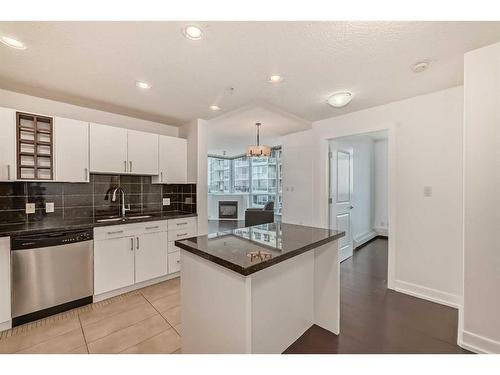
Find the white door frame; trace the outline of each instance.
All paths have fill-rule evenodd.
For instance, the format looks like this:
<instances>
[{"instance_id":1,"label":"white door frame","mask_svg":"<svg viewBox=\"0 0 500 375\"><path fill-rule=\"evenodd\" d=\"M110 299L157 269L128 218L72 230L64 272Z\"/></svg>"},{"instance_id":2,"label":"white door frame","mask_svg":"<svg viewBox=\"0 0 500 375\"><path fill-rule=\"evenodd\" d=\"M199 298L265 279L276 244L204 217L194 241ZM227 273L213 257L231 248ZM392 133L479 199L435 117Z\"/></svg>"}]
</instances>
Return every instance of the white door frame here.
<instances>
[{"instance_id":1,"label":"white door frame","mask_svg":"<svg viewBox=\"0 0 500 375\"><path fill-rule=\"evenodd\" d=\"M327 137L322 137L320 151L321 153L320 158L326 162L323 169L326 177L324 188L326 193L326 197L324 201L328 202L329 197L330 179L330 167L329 162L330 141L339 138L350 136L362 135L384 130L388 132L388 226L388 268L387 283L388 289L395 290L396 268L396 251L395 247L396 241L396 180L395 176L396 166L396 160L395 156L396 150L396 131L397 124L389 125L380 127L368 128L361 130L349 130ZM325 207L322 215L326 220L327 228L330 224L330 204L323 205L319 207Z\"/></svg>"}]
</instances>

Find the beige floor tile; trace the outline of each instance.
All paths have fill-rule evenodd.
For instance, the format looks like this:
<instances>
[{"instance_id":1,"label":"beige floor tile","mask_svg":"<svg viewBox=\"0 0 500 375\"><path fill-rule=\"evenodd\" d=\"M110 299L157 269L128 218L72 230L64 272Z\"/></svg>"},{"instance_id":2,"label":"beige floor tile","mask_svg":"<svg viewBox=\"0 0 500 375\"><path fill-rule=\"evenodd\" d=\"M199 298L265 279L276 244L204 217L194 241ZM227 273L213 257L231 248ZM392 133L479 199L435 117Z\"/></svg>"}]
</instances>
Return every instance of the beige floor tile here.
<instances>
[{"instance_id":1,"label":"beige floor tile","mask_svg":"<svg viewBox=\"0 0 500 375\"><path fill-rule=\"evenodd\" d=\"M143 305L149 304L140 293L124 297L106 304L106 301L102 301L105 303L98 303L90 308L86 310L79 313L79 316L83 326L88 325L122 312L131 310L134 306L142 304Z\"/></svg>"},{"instance_id":2,"label":"beige floor tile","mask_svg":"<svg viewBox=\"0 0 500 375\"><path fill-rule=\"evenodd\" d=\"M180 306L176 306L161 313L167 320L171 326L175 326L181 323L180 308Z\"/></svg>"},{"instance_id":3,"label":"beige floor tile","mask_svg":"<svg viewBox=\"0 0 500 375\"><path fill-rule=\"evenodd\" d=\"M34 346L50 339L64 334L76 329L81 329L78 318L75 314L74 316L61 319L54 318L46 320L39 326L31 328L28 324L23 332L22 327L17 328L20 332L0 340L0 353L14 353Z\"/></svg>"},{"instance_id":4,"label":"beige floor tile","mask_svg":"<svg viewBox=\"0 0 500 375\"><path fill-rule=\"evenodd\" d=\"M151 302L160 298L166 296L180 292L180 278L175 278L167 281L149 286L140 290L146 299Z\"/></svg>"},{"instance_id":5,"label":"beige floor tile","mask_svg":"<svg viewBox=\"0 0 500 375\"><path fill-rule=\"evenodd\" d=\"M75 349L85 345L85 343L81 328L78 328L69 332L49 339L36 345L18 352L18 353L29 354L60 354L67 353Z\"/></svg>"},{"instance_id":6,"label":"beige floor tile","mask_svg":"<svg viewBox=\"0 0 500 375\"><path fill-rule=\"evenodd\" d=\"M118 331L88 344L88 349L91 354L98 353L118 353L124 350L158 334L170 328L167 322L159 315L156 315L136 324Z\"/></svg>"},{"instance_id":7,"label":"beige floor tile","mask_svg":"<svg viewBox=\"0 0 500 375\"><path fill-rule=\"evenodd\" d=\"M173 327L180 336L182 336L181 329L181 324L177 324L179 325L176 325Z\"/></svg>"},{"instance_id":8,"label":"beige floor tile","mask_svg":"<svg viewBox=\"0 0 500 375\"><path fill-rule=\"evenodd\" d=\"M174 352L180 349L181 342L180 337L174 329L169 329L161 333L127 349L121 353L132 354L169 354Z\"/></svg>"},{"instance_id":9,"label":"beige floor tile","mask_svg":"<svg viewBox=\"0 0 500 375\"><path fill-rule=\"evenodd\" d=\"M83 329L87 343L89 343L97 340L121 329L131 326L154 315L158 314L156 310L147 302L143 304L141 303L131 307L132 308L128 311L121 312L105 318L93 323L83 326Z\"/></svg>"},{"instance_id":10,"label":"beige floor tile","mask_svg":"<svg viewBox=\"0 0 500 375\"><path fill-rule=\"evenodd\" d=\"M151 301L151 303L158 311L163 312L169 309L180 305L180 293L176 293L174 294L168 295L160 298L153 301Z\"/></svg>"},{"instance_id":11,"label":"beige floor tile","mask_svg":"<svg viewBox=\"0 0 500 375\"><path fill-rule=\"evenodd\" d=\"M67 353L70 354L88 354L88 350L86 345L83 345Z\"/></svg>"}]
</instances>

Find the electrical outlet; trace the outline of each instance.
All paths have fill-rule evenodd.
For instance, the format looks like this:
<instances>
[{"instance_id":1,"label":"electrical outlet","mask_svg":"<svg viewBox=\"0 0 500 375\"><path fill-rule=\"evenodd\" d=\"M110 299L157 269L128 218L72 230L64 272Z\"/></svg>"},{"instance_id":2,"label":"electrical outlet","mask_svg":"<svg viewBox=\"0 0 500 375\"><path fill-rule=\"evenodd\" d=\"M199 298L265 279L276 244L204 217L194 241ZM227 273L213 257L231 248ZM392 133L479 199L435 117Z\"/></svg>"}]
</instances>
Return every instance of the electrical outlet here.
<instances>
[{"instance_id":1,"label":"electrical outlet","mask_svg":"<svg viewBox=\"0 0 500 375\"><path fill-rule=\"evenodd\" d=\"M25 210L27 215L28 214L34 214L35 212L35 203L26 203Z\"/></svg>"},{"instance_id":2,"label":"electrical outlet","mask_svg":"<svg viewBox=\"0 0 500 375\"><path fill-rule=\"evenodd\" d=\"M45 205L45 209L46 213L53 213L54 211L54 203L52 202L46 202Z\"/></svg>"},{"instance_id":3,"label":"electrical outlet","mask_svg":"<svg viewBox=\"0 0 500 375\"><path fill-rule=\"evenodd\" d=\"M163 206L169 206L170 204L170 198L163 198L162 202Z\"/></svg>"},{"instance_id":4,"label":"electrical outlet","mask_svg":"<svg viewBox=\"0 0 500 375\"><path fill-rule=\"evenodd\" d=\"M430 186L424 186L424 193L423 191L424 197L432 197L432 187Z\"/></svg>"}]
</instances>

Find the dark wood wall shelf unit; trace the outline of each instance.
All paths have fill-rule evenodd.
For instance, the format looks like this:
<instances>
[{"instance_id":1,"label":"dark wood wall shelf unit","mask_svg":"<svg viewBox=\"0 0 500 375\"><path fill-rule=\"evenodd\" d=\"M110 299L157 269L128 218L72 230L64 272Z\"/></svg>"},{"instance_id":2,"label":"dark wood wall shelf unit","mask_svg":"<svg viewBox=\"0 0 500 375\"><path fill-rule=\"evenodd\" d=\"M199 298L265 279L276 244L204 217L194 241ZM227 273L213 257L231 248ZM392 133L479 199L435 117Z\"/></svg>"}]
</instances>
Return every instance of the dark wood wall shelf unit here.
<instances>
[{"instance_id":1,"label":"dark wood wall shelf unit","mask_svg":"<svg viewBox=\"0 0 500 375\"><path fill-rule=\"evenodd\" d=\"M52 180L54 171L53 166L53 119L49 117L26 113L16 112L16 119L17 149L17 179L22 180Z\"/></svg>"}]
</instances>

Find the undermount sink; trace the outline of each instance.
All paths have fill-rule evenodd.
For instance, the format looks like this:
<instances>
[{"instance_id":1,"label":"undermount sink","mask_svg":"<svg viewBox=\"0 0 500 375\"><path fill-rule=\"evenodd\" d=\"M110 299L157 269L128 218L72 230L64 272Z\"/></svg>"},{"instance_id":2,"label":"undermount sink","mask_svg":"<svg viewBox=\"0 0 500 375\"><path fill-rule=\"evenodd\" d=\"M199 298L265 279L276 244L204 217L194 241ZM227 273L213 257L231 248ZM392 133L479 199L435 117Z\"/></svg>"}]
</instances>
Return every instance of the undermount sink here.
<instances>
[{"instance_id":1,"label":"undermount sink","mask_svg":"<svg viewBox=\"0 0 500 375\"><path fill-rule=\"evenodd\" d=\"M127 217L127 219L132 220L143 219L150 218L153 216L151 215L142 215L140 216L135 216Z\"/></svg>"},{"instance_id":2,"label":"undermount sink","mask_svg":"<svg viewBox=\"0 0 500 375\"><path fill-rule=\"evenodd\" d=\"M124 218L120 217L108 218L99 219L95 220L99 223L108 222L121 222L131 220L136 220L150 218L153 216L151 215L140 215L138 216L131 216Z\"/></svg>"},{"instance_id":3,"label":"undermount sink","mask_svg":"<svg viewBox=\"0 0 500 375\"><path fill-rule=\"evenodd\" d=\"M95 221L100 222L113 222L124 221L124 219L120 218L108 218L104 219L98 219Z\"/></svg>"}]
</instances>

